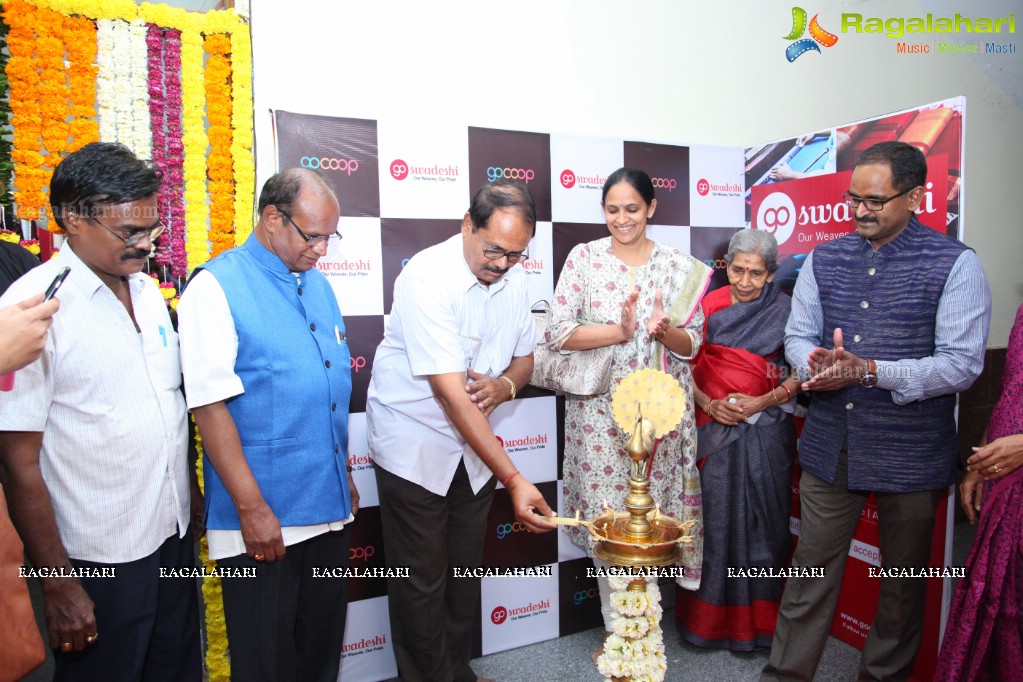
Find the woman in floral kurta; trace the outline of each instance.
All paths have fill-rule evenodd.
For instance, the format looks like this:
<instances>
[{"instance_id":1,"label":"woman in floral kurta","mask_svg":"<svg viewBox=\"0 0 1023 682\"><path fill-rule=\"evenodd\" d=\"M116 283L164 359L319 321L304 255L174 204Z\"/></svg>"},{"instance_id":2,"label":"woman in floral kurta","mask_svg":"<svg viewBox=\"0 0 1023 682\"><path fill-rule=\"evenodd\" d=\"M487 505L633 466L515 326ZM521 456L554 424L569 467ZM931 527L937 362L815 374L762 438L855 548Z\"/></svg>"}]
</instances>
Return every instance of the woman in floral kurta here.
<instances>
[{"instance_id":1,"label":"woman in floral kurta","mask_svg":"<svg viewBox=\"0 0 1023 682\"><path fill-rule=\"evenodd\" d=\"M695 431L691 372L686 359L695 355L701 342L704 317L698 306L713 271L704 264L679 250L646 238L646 224L657 206L652 184L645 172L624 168L612 174L605 185L602 203L611 236L574 247L567 258L555 291L550 338L559 338L579 320L598 324L576 328L564 343L563 350L579 350L614 344L615 350L611 372L611 391L597 396L566 395L564 470L566 512L579 509L586 519L601 514L605 501L614 508L623 510L629 472L628 441L631 434L621 431L612 417L611 400L614 388L633 370L648 367L667 369L685 389L686 403L683 421L659 443L653 462L650 491L662 511L682 521L696 520L694 543L682 546L685 577L679 583L694 590L699 584L702 561L701 494L695 459ZM569 527L571 540L593 557L592 540L583 528Z\"/></svg>"}]
</instances>

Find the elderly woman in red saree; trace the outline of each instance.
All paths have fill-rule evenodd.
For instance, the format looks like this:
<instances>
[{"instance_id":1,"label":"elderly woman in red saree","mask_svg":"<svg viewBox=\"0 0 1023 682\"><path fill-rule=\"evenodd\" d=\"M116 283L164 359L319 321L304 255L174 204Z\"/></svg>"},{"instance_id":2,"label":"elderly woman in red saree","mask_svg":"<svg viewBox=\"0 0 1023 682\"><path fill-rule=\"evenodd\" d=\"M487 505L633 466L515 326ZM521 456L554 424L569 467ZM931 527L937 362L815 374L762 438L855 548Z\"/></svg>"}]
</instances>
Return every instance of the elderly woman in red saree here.
<instances>
[{"instance_id":1,"label":"elderly woman in red saree","mask_svg":"<svg viewBox=\"0 0 1023 682\"><path fill-rule=\"evenodd\" d=\"M1023 648L1023 306L1019 307L1010 336L1001 394L989 421L986 434L967 463L969 469L960 485L962 507L971 523L980 518L977 534L967 559L966 575L956 586L938 662L935 681L1022 680Z\"/></svg>"},{"instance_id":2,"label":"elderly woman in red saree","mask_svg":"<svg viewBox=\"0 0 1023 682\"><path fill-rule=\"evenodd\" d=\"M697 451L704 502L704 549L701 586L697 592L678 592L676 619L682 638L696 646L744 651L771 646L783 580L759 574L788 566L791 550L789 519L795 435L792 419L795 395L801 390L798 378L787 371L783 350L785 326L790 312L790 297L770 281L778 267L776 239L768 232L746 229L733 235L726 256L729 285L709 293L701 303L706 320L705 340L693 368L696 401Z\"/></svg>"}]
</instances>

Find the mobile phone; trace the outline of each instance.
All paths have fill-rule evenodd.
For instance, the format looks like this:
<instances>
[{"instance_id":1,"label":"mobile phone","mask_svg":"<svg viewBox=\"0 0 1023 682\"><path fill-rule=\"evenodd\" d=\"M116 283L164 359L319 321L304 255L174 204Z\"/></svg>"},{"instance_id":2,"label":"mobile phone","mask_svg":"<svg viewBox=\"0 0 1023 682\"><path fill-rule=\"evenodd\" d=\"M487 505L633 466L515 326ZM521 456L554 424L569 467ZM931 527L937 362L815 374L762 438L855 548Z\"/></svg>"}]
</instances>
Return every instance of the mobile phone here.
<instances>
[{"instance_id":1,"label":"mobile phone","mask_svg":"<svg viewBox=\"0 0 1023 682\"><path fill-rule=\"evenodd\" d=\"M46 289L43 301L49 301L55 295L70 272L70 267L64 266L57 274Z\"/></svg>"}]
</instances>

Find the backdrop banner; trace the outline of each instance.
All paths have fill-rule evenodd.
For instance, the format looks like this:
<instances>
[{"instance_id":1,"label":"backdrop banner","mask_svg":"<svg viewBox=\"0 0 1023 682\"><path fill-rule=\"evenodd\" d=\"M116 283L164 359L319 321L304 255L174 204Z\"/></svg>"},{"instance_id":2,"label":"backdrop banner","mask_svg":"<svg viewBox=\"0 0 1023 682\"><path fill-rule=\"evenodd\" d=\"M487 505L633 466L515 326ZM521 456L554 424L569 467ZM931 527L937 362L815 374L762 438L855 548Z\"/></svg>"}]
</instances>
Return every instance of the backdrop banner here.
<instances>
[{"instance_id":1,"label":"backdrop banner","mask_svg":"<svg viewBox=\"0 0 1023 682\"><path fill-rule=\"evenodd\" d=\"M550 300L565 258L573 245L608 235L600 205L601 188L611 172L624 164L644 169L655 179L658 207L649 235L694 255L716 269L711 289L726 284L724 256L729 238L744 225L773 231L782 245L783 265L780 279L790 290L802 260L815 244L853 229L841 201L854 158L850 146L896 129L926 144L931 171L921 221L955 236L960 234L962 99L915 109L913 117L886 117L748 149L693 145L689 146L451 125L424 133L415 120L370 120L274 111L278 168L305 167L320 171L340 198L342 239L317 264L334 289L346 321L352 356L353 391L351 407L350 460L363 503L352 537L352 567L386 567L373 468L365 435L365 400L372 363L393 299L394 280L412 255L455 234L475 190L500 177L526 183L537 203L538 229L529 246L530 260L518 264L527 272L531 300ZM507 492L499 485L486 529L485 564L496 567L537 567L543 575L484 579L473 656L480 656L600 626L596 580L585 575L590 560L561 533L527 535L513 517ZM575 514L561 503L564 398L529 386L491 415L493 429L517 466L564 515ZM342 678L348 682L374 682L396 676L383 578L351 578L349 616L342 658ZM861 647L876 604L877 579L866 577L866 567L878 556L876 530L866 514L853 546L833 634ZM921 660L933 667L938 635L932 608L941 609L942 583L934 581ZM948 527L943 516L935 533L937 558L946 562ZM947 112L928 115L929 126L911 126L917 115L941 109ZM798 497L793 506L793 529L798 535ZM622 460L622 480L628 477L628 461Z\"/></svg>"}]
</instances>

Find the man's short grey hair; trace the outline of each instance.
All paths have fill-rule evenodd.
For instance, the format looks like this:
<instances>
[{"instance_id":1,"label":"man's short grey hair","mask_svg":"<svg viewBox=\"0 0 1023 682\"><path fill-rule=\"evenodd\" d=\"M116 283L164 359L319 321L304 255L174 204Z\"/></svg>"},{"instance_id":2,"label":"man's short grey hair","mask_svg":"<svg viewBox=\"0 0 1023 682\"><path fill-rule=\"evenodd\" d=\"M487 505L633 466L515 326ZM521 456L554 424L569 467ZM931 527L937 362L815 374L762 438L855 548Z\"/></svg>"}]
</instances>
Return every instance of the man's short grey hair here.
<instances>
[{"instance_id":1,"label":"man's short grey hair","mask_svg":"<svg viewBox=\"0 0 1023 682\"><path fill-rule=\"evenodd\" d=\"M763 230L743 229L733 235L729 243L725 259L730 266L737 254L758 255L762 257L769 273L773 273L779 269L778 256L778 246L775 237L770 233Z\"/></svg>"}]
</instances>

